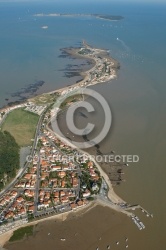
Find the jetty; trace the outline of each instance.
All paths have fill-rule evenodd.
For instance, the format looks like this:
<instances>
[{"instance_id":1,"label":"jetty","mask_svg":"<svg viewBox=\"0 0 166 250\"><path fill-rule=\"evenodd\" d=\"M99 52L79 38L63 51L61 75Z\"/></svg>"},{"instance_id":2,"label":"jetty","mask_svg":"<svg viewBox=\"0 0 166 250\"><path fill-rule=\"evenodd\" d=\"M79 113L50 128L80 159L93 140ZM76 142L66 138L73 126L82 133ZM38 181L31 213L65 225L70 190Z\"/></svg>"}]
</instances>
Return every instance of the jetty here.
<instances>
[{"instance_id":1,"label":"jetty","mask_svg":"<svg viewBox=\"0 0 166 250\"><path fill-rule=\"evenodd\" d=\"M145 213L147 217L152 217L153 219L153 214L150 214L148 211L138 204L136 205L130 205L125 208L125 210L130 210L141 209L141 211Z\"/></svg>"}]
</instances>

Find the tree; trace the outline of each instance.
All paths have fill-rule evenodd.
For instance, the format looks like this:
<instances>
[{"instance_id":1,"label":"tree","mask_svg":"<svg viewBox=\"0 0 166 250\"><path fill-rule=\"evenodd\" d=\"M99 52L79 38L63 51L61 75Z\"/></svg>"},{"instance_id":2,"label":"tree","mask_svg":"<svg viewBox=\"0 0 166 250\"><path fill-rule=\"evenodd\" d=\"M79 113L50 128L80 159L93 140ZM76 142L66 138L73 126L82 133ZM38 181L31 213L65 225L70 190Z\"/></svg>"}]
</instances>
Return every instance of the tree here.
<instances>
[{"instance_id":1,"label":"tree","mask_svg":"<svg viewBox=\"0 0 166 250\"><path fill-rule=\"evenodd\" d=\"M19 168L20 164L20 158L19 153L20 149L14 138L9 132L5 131L4 132L0 131L0 179L3 180L5 175L7 176L7 180L14 177L16 174L16 170ZM0 189L2 189L2 183L0 186Z\"/></svg>"}]
</instances>

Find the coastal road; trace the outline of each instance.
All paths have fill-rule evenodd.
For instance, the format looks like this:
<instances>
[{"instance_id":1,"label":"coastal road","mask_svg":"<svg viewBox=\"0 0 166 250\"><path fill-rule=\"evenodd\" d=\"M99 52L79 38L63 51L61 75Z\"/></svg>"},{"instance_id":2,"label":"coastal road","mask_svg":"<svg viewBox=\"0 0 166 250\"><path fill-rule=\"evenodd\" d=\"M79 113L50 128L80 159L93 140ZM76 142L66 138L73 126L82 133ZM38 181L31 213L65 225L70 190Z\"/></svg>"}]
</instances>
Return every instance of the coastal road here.
<instances>
[{"instance_id":1,"label":"coastal road","mask_svg":"<svg viewBox=\"0 0 166 250\"><path fill-rule=\"evenodd\" d=\"M67 204L63 204L59 205L49 208L45 209L46 210L37 211L35 215L35 217L47 215L51 213L54 213L59 214L63 212L63 213L66 212L71 211L71 208L68 202Z\"/></svg>"},{"instance_id":2,"label":"coastal road","mask_svg":"<svg viewBox=\"0 0 166 250\"><path fill-rule=\"evenodd\" d=\"M14 185L18 182L18 178L19 179L23 176L27 169L30 163L28 161L23 168L19 170L16 176L9 185L4 188L0 193L0 198L13 187L14 187ZM31 156L33 157L35 151L37 146L37 142L39 131L41 127L42 120L44 111L43 112L39 118L39 119L36 130L34 141L31 152Z\"/></svg>"}]
</instances>

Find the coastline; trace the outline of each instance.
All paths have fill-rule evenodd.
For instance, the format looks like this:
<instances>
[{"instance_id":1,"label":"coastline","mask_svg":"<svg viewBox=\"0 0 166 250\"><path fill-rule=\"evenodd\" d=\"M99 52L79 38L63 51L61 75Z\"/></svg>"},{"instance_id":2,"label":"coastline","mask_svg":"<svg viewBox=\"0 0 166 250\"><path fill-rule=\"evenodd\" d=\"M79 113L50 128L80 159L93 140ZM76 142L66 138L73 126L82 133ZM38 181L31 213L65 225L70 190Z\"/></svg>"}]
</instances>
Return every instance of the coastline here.
<instances>
[{"instance_id":1,"label":"coastline","mask_svg":"<svg viewBox=\"0 0 166 250\"><path fill-rule=\"evenodd\" d=\"M166 56L166 50L165 46L166 36L164 32L166 20L166 4L157 2L152 3L134 2L114 3L110 1L104 2L95 1L87 3L59 2L46 3L42 2L38 5L34 3L6 3L1 3L2 13L1 17L1 51L1 101L0 109L10 102L23 99L11 96L39 80L46 82L36 93L26 94L27 99L42 95L40 103L40 97L35 101L36 105L45 101L53 99L56 95L49 96L41 94L74 84L82 79L77 73L85 71L92 67L87 60L76 59L61 55L61 48L82 46L81 39L85 39L91 46L110 50L110 55L120 62L121 67L117 74L117 79L110 82L102 83L86 88L96 91L105 98L111 108L112 116L112 123L109 133L102 142L88 150L99 163L110 179L115 193L129 204L139 204L153 214L153 219L139 209L131 210L146 226L145 230L139 230L132 219L124 214L105 207L101 204L85 214L83 209L81 217L72 212L64 222L58 219L47 220L34 226L35 234L22 241L18 241L13 244L7 244L2 250L29 250L38 249L42 250L51 249L66 250L70 249L75 250L106 250L109 244L111 249L125 250L125 236L130 250L164 250L165 240L165 209L164 196L166 170L165 166L166 156L165 152L166 142L164 138L166 122L165 110L166 106L165 64ZM70 107L66 103L66 110L58 115L58 123L64 135L75 141L90 141L92 137L101 131L104 120L104 115L98 103L91 98L78 95L78 100L88 102L96 109L96 114L90 114L82 108L75 114L75 126L82 129L89 121L96 126L96 131L85 138L77 136L70 132L63 122L67 111ZM91 13L123 15L124 19L120 21L107 21L103 19L87 17L33 17L33 13L52 13L56 12L65 13ZM114 158L118 155L138 155L140 160L136 163L125 161L129 166L115 163L106 158L107 154ZM60 241L62 237L66 238L65 242ZM27 227L19 229L22 233ZM48 26L48 29L42 29L43 26ZM118 224L113 224L115 219ZM10 114L5 121L10 118ZM119 240L119 245L115 244ZM42 216L37 219L46 217Z\"/></svg>"},{"instance_id":2,"label":"coastline","mask_svg":"<svg viewBox=\"0 0 166 250\"><path fill-rule=\"evenodd\" d=\"M69 215L67 219L63 222L55 219L48 221L43 222L35 226L34 231L34 235L29 237L24 240L11 243L5 245L5 248L12 250L19 250L23 249L28 250L29 248L34 249L39 249L44 250L48 248L52 249L56 248L60 250L69 249L78 250L86 250L84 249L93 250L98 248L101 249L107 249L107 245L109 244L116 247L116 241L119 240L121 245L123 244L125 249L125 244L124 237L129 235L125 227L127 221L132 229L132 224L129 223L130 219L122 214L116 212L108 208L97 205L92 209L87 212L83 211L78 214L74 213ZM109 238L106 237L109 236Z\"/></svg>"},{"instance_id":3,"label":"coastline","mask_svg":"<svg viewBox=\"0 0 166 250\"><path fill-rule=\"evenodd\" d=\"M52 216L41 219L38 221L33 221L20 226L9 231L1 235L0 236L0 247L4 247L5 245L9 243L10 244L9 240L13 234L14 231L21 228L28 226L34 225L34 226L40 223L44 223L43 222L56 219L61 221L65 221L68 217L69 215L76 214L79 216L80 214L84 214L86 213L98 205L100 205L93 201L91 202L90 202L86 205L81 207L76 210L74 210L62 213L63 214L56 214ZM20 240L23 241L24 241L24 239Z\"/></svg>"},{"instance_id":4,"label":"coastline","mask_svg":"<svg viewBox=\"0 0 166 250\"><path fill-rule=\"evenodd\" d=\"M120 66L119 62L115 59L110 56L108 51L107 51L103 49L98 49L94 48L101 57L103 56L105 58L109 60L112 64L112 68L113 70L111 75L109 79L105 81L101 81L99 82L97 81L92 84L93 83L86 84L87 78L88 78L88 74L92 72L96 67L97 63L97 60L95 60L95 57L90 57L92 56L78 54L80 48L65 48L61 50L65 51L68 55L70 57L72 57L80 59L86 59L92 64L92 68L89 69L89 70L82 72L78 73L82 76L83 79L78 82L75 83L70 85L71 86L67 86L42 94L52 94L56 93L63 94L63 91L66 91L71 89L72 88L86 87L100 83L104 83L111 80L116 78L117 76L117 71L119 70ZM92 47L88 45L84 40L83 43L83 47L88 48L92 48ZM32 101L36 98L34 97L30 98L29 97L28 101Z\"/></svg>"},{"instance_id":5,"label":"coastline","mask_svg":"<svg viewBox=\"0 0 166 250\"><path fill-rule=\"evenodd\" d=\"M106 49L100 49L94 48L89 45L83 40L82 44L84 45L82 47L89 49L87 48L93 49L102 57L109 61L110 61L112 71L110 77L107 79L105 79L91 83L89 81L88 85L86 82L88 77L88 74L94 70L97 64L97 62L95 58L91 56L86 55L82 55L77 52L80 50L80 47L76 47L62 48L61 50L65 52L67 56L72 57L76 59L84 59L88 61L90 65L92 65L89 70L85 71L79 73L82 78L81 80L70 85L60 88L51 91L40 93L42 94L35 95L26 99L21 100L17 100L13 102L11 102L0 108L0 110L2 113L5 109L15 107L31 101L34 102L35 98L39 97L43 95L49 95L59 93L57 94L62 94L63 92L64 91L69 90L72 88L82 87L86 87L100 83L105 83L113 79L116 79L118 70L120 69L120 65L118 61L112 57ZM41 82L45 83L43 81L39 81L39 83Z\"/></svg>"},{"instance_id":6,"label":"coastline","mask_svg":"<svg viewBox=\"0 0 166 250\"><path fill-rule=\"evenodd\" d=\"M116 194L114 190L111 182L108 176L100 166L95 160L96 159L92 159L100 172L101 176L103 177L107 184L109 188L108 193L108 195L107 193L109 199L114 203L124 203L125 201ZM72 147L76 147L66 139L61 137L61 136L54 132L47 126L47 128L50 132L55 134L56 136L57 137L62 141ZM82 150L77 148L77 152L78 150L79 152L84 154L90 157L91 155L88 153Z\"/></svg>"},{"instance_id":7,"label":"coastline","mask_svg":"<svg viewBox=\"0 0 166 250\"><path fill-rule=\"evenodd\" d=\"M90 69L89 70L82 73L80 74L84 77L80 82L73 84L73 85L62 88L55 91L49 92L49 94L55 93L56 92L60 92L58 93L62 94L62 92L67 90L71 88L72 87L79 87L85 83L87 78L88 73L94 70L96 66L97 63L95 59L88 56L85 56L78 54L79 49L77 49L73 48L69 49L68 48L64 50L71 56L77 57L80 58L86 58L94 62L94 66ZM104 179L105 179L107 184L109 188L108 195L109 199L113 201L115 203L120 203L120 202L124 203L125 201L118 196L115 192L113 188L113 186L106 172L101 168L99 164L95 161L95 163L97 166ZM114 80L117 76L117 72L119 68L119 62L109 56L109 54L106 50L100 49L96 49L97 51L105 56L110 59L113 64L113 65L115 68L114 73L112 77ZM74 145L69 142L69 141L62 138L57 134L55 135L61 140L73 147ZM88 48L89 47L91 47L84 41L83 40L83 45ZM80 152L90 155L86 152L82 150L79 149ZM52 133L53 131L51 130L47 127ZM87 87L91 85L90 83Z\"/></svg>"},{"instance_id":8,"label":"coastline","mask_svg":"<svg viewBox=\"0 0 166 250\"><path fill-rule=\"evenodd\" d=\"M119 68L119 63L114 59L110 57L108 52L105 50L97 49L93 48L94 51L99 55L107 60L108 60L112 67L112 71L107 80L103 79L99 81L97 80L92 83L89 80L89 74L95 70L97 65L98 65L98 61L95 56L83 55L78 54L79 49L71 48L69 49L65 49L69 55L70 56L72 56L85 59L92 61L93 61L94 64L92 68L82 73L83 79L79 82L69 86L64 87L60 89L46 93L44 93L49 95L51 94L58 93L62 95L63 95L64 92L69 91L75 88L86 87L100 83L104 83L113 79L117 77L117 71ZM109 179L108 175L102 169L96 161L95 163L96 165L101 174L101 175L105 180L108 186L108 198L114 203L120 203L124 202L114 191L111 181ZM9 240L13 232L14 231L19 228L29 225L34 225L38 223L44 221L55 218L61 218L61 214L57 215L55 215L50 217L41 219L39 222L37 221L27 223L11 230L5 233L0 236L0 244L3 245ZM119 212L123 212L119 209L115 205L111 208ZM92 48L84 42L83 41L83 46L87 49ZM108 206L107 205L97 201L95 205L99 204L104 206ZM34 99L35 98L31 98L27 100L33 103ZM88 155L90 155L88 153L83 151L79 149L76 149ZM70 145L70 142L66 139L65 143ZM68 211L70 212L66 212L66 216L69 216L67 215L73 211ZM63 138L59 138L63 141L65 139ZM79 211L84 208L84 207L77 210ZM93 204L93 201L88 204ZM59 137L59 134L55 136ZM126 215L128 212L125 211ZM64 217L65 213L63 213ZM73 144L72 147L74 146Z\"/></svg>"}]
</instances>

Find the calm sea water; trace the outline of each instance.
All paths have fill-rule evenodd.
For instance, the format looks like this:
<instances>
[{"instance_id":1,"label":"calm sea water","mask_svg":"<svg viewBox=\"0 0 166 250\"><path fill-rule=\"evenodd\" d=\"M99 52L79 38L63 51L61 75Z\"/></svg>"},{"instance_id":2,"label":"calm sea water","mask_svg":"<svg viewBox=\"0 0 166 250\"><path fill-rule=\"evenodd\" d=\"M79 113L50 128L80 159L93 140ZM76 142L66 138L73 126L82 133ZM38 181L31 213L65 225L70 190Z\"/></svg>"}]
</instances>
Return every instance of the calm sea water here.
<instances>
[{"instance_id":1,"label":"calm sea water","mask_svg":"<svg viewBox=\"0 0 166 250\"><path fill-rule=\"evenodd\" d=\"M1 73L0 90L0 105L5 105L5 98L10 98L11 93L16 91L37 80L44 80L46 83L42 90L52 90L69 84L77 78L69 79L64 77L62 70L67 64L76 62L66 58L58 58L60 48L77 45L83 38L92 45L110 50L111 55L120 62L121 68L118 74L118 79L109 83L92 87L101 93L107 99L111 106L113 114L113 126L106 140L101 145L106 152L110 144L119 154L138 154L141 161L137 164L131 164L130 168L125 171L126 182L117 188L117 192L127 201L131 203L138 203L154 214L154 220L146 220L146 230L140 232L130 231L130 236L133 240L133 249L143 249L164 250L166 242L165 237L166 231L165 227L166 223L165 208L166 204L165 194L166 184L165 180L166 172L166 156L165 152L166 146L166 86L165 79L166 57L166 35L165 31L166 19L166 5L128 4L124 5L110 4L69 5L36 3L8 4L0 3L0 39L1 43L0 50L0 69ZM41 12L48 13L52 12L85 13L97 13L122 15L126 18L118 22L113 22L91 18L36 17L32 15ZM40 28L44 25L49 25L47 31Z\"/></svg>"}]
</instances>

